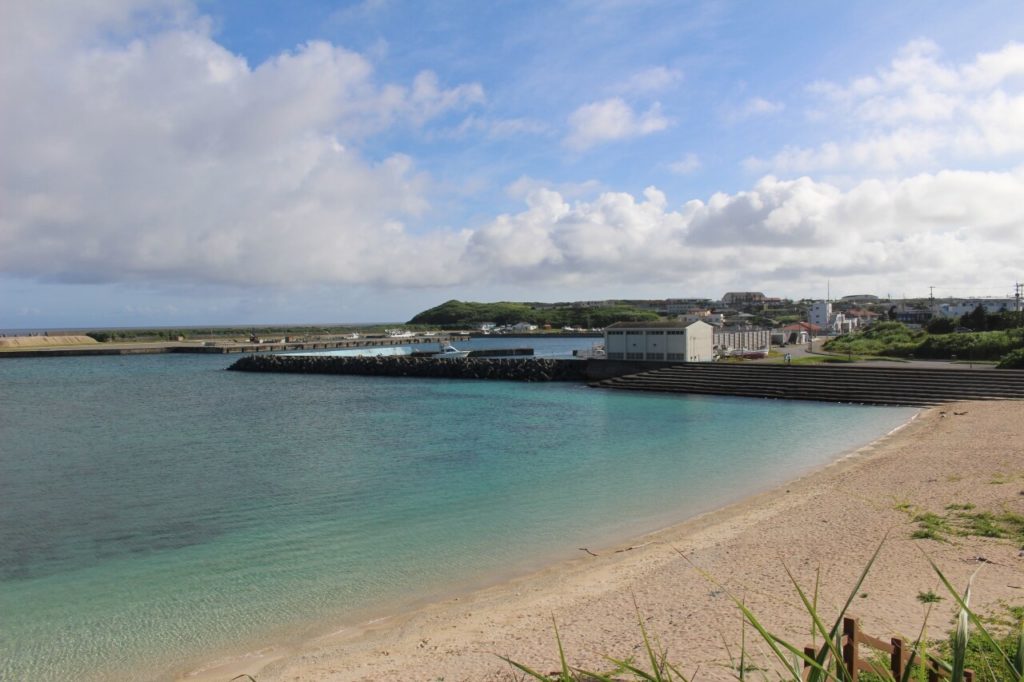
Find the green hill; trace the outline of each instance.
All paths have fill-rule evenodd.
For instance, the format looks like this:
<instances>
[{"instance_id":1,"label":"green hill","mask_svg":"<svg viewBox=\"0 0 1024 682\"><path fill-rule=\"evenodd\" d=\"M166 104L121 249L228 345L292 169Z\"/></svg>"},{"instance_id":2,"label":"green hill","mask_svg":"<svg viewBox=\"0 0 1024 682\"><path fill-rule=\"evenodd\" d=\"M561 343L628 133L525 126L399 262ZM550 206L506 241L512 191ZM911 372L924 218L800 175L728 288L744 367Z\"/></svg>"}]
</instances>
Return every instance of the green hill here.
<instances>
[{"instance_id":1,"label":"green hill","mask_svg":"<svg viewBox=\"0 0 1024 682\"><path fill-rule=\"evenodd\" d=\"M504 325L526 322L538 325L592 327L602 327L621 321L658 320L659 316L655 312L624 306L577 307L571 304L557 304L553 306L539 303L506 302L482 303L452 300L420 313L411 319L407 324L423 324L447 326L471 326L486 322Z\"/></svg>"}]
</instances>

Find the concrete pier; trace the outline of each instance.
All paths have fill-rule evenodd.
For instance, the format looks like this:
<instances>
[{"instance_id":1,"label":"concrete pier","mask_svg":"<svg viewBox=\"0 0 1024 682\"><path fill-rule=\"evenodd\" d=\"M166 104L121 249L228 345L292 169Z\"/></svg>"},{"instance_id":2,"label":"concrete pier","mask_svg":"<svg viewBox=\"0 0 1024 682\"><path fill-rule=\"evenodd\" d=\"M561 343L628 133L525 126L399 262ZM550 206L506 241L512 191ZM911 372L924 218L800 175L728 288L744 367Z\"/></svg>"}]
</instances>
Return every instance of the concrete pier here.
<instances>
[{"instance_id":1,"label":"concrete pier","mask_svg":"<svg viewBox=\"0 0 1024 682\"><path fill-rule=\"evenodd\" d=\"M367 337L356 339L317 340L267 343L206 341L187 342L123 343L107 343L85 346L25 348L0 351L0 358L52 357L155 354L174 353L207 354L257 353L372 348L426 344L467 342L469 335L446 335L440 336L394 337Z\"/></svg>"}]
</instances>

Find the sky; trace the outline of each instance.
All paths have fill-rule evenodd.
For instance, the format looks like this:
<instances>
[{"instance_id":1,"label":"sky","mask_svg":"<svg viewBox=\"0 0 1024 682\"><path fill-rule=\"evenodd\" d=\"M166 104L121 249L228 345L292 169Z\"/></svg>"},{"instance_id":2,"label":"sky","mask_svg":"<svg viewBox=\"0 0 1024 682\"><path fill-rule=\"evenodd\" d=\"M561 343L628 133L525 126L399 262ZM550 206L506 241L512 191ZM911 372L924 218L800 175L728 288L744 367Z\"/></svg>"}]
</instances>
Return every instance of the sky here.
<instances>
[{"instance_id":1,"label":"sky","mask_svg":"<svg viewBox=\"0 0 1024 682\"><path fill-rule=\"evenodd\" d=\"M649 0L478 1L6 0L0 4L0 329L61 327L401 321L446 300L570 301L615 298L709 297L740 289L793 298L870 293L882 296L1003 296L1024 278L1024 3L1014 0L696 2Z\"/></svg>"}]
</instances>

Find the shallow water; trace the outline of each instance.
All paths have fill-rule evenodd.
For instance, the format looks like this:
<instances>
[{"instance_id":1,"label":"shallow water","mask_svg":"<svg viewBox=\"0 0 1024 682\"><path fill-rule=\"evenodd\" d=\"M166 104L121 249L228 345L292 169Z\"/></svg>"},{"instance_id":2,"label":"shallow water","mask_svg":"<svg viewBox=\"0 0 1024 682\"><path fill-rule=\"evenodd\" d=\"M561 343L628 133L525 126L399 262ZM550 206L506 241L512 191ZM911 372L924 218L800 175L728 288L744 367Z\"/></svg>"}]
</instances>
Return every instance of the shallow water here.
<instances>
[{"instance_id":1,"label":"shallow water","mask_svg":"<svg viewBox=\"0 0 1024 682\"><path fill-rule=\"evenodd\" d=\"M809 403L611 392L572 385L223 372L234 357L165 355L132 357L7 359L0 366L0 680L145 679L167 674L219 653L317 633L330 626L498 575L514 574L656 528L792 478L905 422L913 410ZM591 339L555 340L539 354L565 353L567 343L589 348Z\"/></svg>"}]
</instances>

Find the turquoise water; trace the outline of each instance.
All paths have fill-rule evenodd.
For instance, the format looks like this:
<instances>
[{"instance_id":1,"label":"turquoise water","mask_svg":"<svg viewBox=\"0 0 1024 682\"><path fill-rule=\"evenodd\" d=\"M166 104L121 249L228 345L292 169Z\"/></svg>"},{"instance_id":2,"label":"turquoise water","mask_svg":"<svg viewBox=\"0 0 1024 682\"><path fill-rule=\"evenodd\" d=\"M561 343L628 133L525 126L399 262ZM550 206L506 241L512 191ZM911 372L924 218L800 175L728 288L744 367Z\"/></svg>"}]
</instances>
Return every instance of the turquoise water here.
<instances>
[{"instance_id":1,"label":"turquoise water","mask_svg":"<svg viewBox=\"0 0 1024 682\"><path fill-rule=\"evenodd\" d=\"M104 680L157 678L184 671L224 652L240 653L273 641L299 640L468 585L486 583L648 531L792 478L886 432L910 417L912 410L602 391L576 385L255 374L222 371L234 357L165 355L161 356L2 360L0 373L0 680Z\"/></svg>"}]
</instances>

